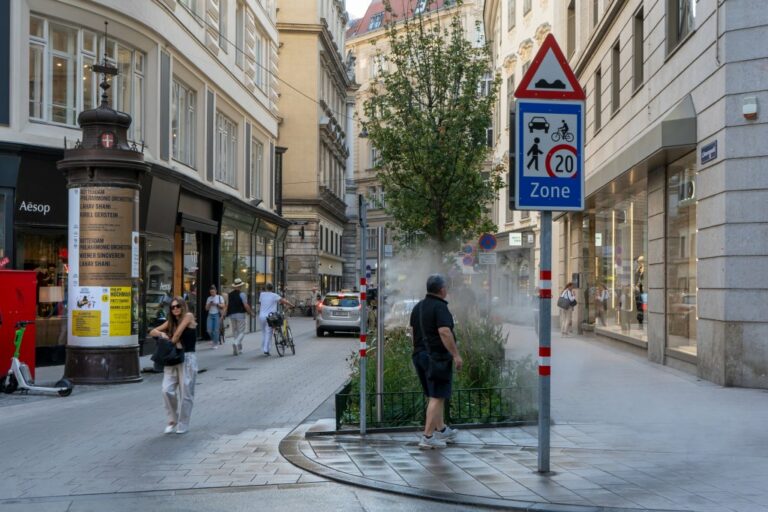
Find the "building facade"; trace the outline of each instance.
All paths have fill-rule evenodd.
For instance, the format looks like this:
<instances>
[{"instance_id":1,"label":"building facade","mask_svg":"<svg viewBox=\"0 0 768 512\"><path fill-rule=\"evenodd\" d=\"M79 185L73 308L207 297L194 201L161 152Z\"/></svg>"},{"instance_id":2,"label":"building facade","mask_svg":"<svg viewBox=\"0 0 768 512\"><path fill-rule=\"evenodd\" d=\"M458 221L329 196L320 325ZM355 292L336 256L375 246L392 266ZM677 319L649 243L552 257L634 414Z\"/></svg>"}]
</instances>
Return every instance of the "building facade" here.
<instances>
[{"instance_id":1,"label":"building facade","mask_svg":"<svg viewBox=\"0 0 768 512\"><path fill-rule=\"evenodd\" d=\"M768 99L768 84L757 78L768 63L768 47L754 43L768 38L768 22L763 1L728 2L689 0L575 1L559 5L567 20L565 39L572 65L586 92L586 211L561 216L561 285L573 275L580 276L578 317L581 327L640 347L651 361L688 370L703 378L725 386L768 387L768 356L764 346L768 331L764 305L768 296L768 208L768 186L763 169L768 161L768 152L760 142L768 133L768 125L758 105Z\"/></svg>"},{"instance_id":2,"label":"building facade","mask_svg":"<svg viewBox=\"0 0 768 512\"><path fill-rule=\"evenodd\" d=\"M411 0L404 2L392 2L392 12L388 14L382 1L373 0L363 17L350 23L347 33L346 50L354 58L355 74L359 87L355 96L354 113L355 118L353 165L353 180L356 194L364 196L367 200L366 265L370 272L372 285L376 286L378 282L377 276L378 228L385 227L393 220L386 212L386 193L378 179L376 167L379 161L379 153L367 138L360 121L369 91L381 72L387 70L386 54L388 50L388 34L386 29L393 16L398 19L418 13L428 16L433 13L440 21L458 14L468 37L480 44L484 44L484 32L476 24L482 21L482 4L472 0L465 1L461 6L450 0L425 1L421 0ZM388 230L385 234L384 244L396 245L395 233ZM356 244L359 249L359 236Z\"/></svg>"},{"instance_id":3,"label":"building facade","mask_svg":"<svg viewBox=\"0 0 768 512\"><path fill-rule=\"evenodd\" d=\"M111 79L110 98L113 107L132 115L129 137L143 153L152 170L142 178L139 211L140 231L139 338L164 317L166 305L172 295L183 295L203 326L205 322L204 302L211 283L226 291L236 277L245 281L252 301L263 285L280 279L287 222L276 214L276 147L278 124L275 56L278 43L275 3L267 0L159 0L143 2L22 0L2 3L0 17L8 26L0 32L0 52L11 59L0 59L3 87L7 88L0 105L0 252L6 268L37 270L38 302L35 326L38 363L61 362L67 337L67 193L65 180L56 167L66 143L70 148L81 136L77 123L78 113L98 106L98 77L90 68L105 57L120 73Z\"/></svg>"},{"instance_id":4,"label":"building facade","mask_svg":"<svg viewBox=\"0 0 768 512\"><path fill-rule=\"evenodd\" d=\"M345 31L347 19L344 1L325 0L313 2L279 1L278 26L281 41L279 67L281 78L294 86L282 88L279 103L281 119L279 144L290 149L283 155L282 214L292 222L286 241L286 293L294 300L309 300L317 293L341 289L344 270L343 248L345 227L348 223L345 182L348 156L348 95L354 83L343 58Z\"/></svg>"},{"instance_id":5,"label":"building facade","mask_svg":"<svg viewBox=\"0 0 768 512\"><path fill-rule=\"evenodd\" d=\"M557 8L563 3L544 0L486 0L484 6L485 29L492 55L493 67L488 79L494 74L499 76L501 80L493 125L489 131L489 145L493 146L493 164L503 163L509 170L508 183L514 183L514 169L509 169L512 164L510 160L511 116L515 111L515 91L548 34L552 33L562 45L567 20L566 13ZM500 231L496 234L498 241L498 262L493 279L494 295L498 297L501 304L506 305L515 319L531 320L531 315L526 312L536 295L540 243L539 212L510 209L511 188L507 187L502 190L494 207L494 219ZM558 226L554 224L553 239L553 253L557 254L559 250ZM564 52L573 51L563 48Z\"/></svg>"}]
</instances>

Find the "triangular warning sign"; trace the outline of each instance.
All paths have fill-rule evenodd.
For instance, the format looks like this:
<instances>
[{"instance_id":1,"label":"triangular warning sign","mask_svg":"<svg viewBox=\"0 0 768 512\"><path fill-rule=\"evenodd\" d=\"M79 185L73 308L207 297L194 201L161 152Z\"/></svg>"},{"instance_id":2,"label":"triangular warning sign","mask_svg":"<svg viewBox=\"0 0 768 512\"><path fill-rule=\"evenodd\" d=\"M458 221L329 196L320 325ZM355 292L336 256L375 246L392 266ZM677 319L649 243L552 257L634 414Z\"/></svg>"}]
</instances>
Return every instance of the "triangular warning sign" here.
<instances>
[{"instance_id":1,"label":"triangular warning sign","mask_svg":"<svg viewBox=\"0 0 768 512\"><path fill-rule=\"evenodd\" d=\"M559 100L585 100L585 94L569 65L554 37L551 33L545 38L543 43L515 92L515 98L533 98Z\"/></svg>"}]
</instances>

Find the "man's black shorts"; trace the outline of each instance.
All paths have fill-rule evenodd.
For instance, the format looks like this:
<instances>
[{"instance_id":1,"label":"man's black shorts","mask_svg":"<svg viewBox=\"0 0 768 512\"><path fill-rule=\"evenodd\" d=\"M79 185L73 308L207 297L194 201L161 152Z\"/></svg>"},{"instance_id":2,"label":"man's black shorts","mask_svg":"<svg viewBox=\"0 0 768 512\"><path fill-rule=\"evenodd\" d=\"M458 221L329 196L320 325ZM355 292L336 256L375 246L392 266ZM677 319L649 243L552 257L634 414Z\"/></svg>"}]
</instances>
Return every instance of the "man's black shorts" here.
<instances>
[{"instance_id":1,"label":"man's black shorts","mask_svg":"<svg viewBox=\"0 0 768 512\"><path fill-rule=\"evenodd\" d=\"M429 355L427 351L422 351L412 356L412 360L421 384L424 394L429 397L434 398L450 398L452 387L452 373L451 380L445 382L438 382L428 379L427 374L429 363Z\"/></svg>"}]
</instances>

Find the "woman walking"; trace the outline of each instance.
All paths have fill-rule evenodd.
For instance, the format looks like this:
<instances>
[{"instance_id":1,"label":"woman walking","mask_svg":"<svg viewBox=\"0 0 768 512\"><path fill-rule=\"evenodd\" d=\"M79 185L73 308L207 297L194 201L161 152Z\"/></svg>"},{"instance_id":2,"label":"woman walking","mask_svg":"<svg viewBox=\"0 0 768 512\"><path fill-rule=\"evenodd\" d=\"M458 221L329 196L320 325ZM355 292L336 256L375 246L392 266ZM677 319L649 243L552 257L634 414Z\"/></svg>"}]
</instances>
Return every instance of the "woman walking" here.
<instances>
[{"instance_id":1,"label":"woman walking","mask_svg":"<svg viewBox=\"0 0 768 512\"><path fill-rule=\"evenodd\" d=\"M558 306L560 310L560 319L561 335L565 336L572 333L572 312L576 302L575 294L573 290L573 283L569 282L560 295L560 299L558 301ZM560 304L562 301L562 307ZM566 304L566 299L567 301L567 307Z\"/></svg>"},{"instance_id":2,"label":"woman walking","mask_svg":"<svg viewBox=\"0 0 768 512\"><path fill-rule=\"evenodd\" d=\"M180 364L164 367L164 376L162 384L163 399L168 417L168 423L164 431L166 435L174 432L181 435L188 431L190 418L194 399L194 392L196 376L198 369L195 350L197 323L193 314L188 311L186 303L182 297L176 296L171 300L169 317L163 324L151 330L149 335L171 340L177 347L184 349L184 361Z\"/></svg>"},{"instance_id":3,"label":"woman walking","mask_svg":"<svg viewBox=\"0 0 768 512\"><path fill-rule=\"evenodd\" d=\"M273 292L273 285L270 283L266 283L266 290L260 293L259 299L260 307L259 316L262 332L262 348L264 355L270 356L269 348L272 335L272 329L267 322L267 318L270 313L277 312L278 305L282 304L294 307L290 302L279 295Z\"/></svg>"},{"instance_id":4,"label":"woman walking","mask_svg":"<svg viewBox=\"0 0 768 512\"><path fill-rule=\"evenodd\" d=\"M205 307L207 313L206 328L212 343L212 347L216 349L220 343L221 339L220 334L220 327L223 320L226 304L224 298L217 293L217 289L215 285L211 285Z\"/></svg>"}]
</instances>

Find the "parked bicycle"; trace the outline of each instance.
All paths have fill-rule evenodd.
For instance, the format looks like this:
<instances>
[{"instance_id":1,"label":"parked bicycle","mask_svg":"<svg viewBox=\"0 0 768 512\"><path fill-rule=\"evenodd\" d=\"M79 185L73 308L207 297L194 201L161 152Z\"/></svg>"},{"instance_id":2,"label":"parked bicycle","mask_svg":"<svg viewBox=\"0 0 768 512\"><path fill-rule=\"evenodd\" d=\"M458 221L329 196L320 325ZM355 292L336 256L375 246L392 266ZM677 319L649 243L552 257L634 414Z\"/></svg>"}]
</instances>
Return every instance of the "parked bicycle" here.
<instances>
[{"instance_id":1,"label":"parked bicycle","mask_svg":"<svg viewBox=\"0 0 768 512\"><path fill-rule=\"evenodd\" d=\"M286 315L282 312L273 312L268 315L267 320L268 325L273 329L273 338L276 350L279 356L283 357L287 349L290 349L292 354L295 355L295 347L294 338Z\"/></svg>"}]
</instances>

